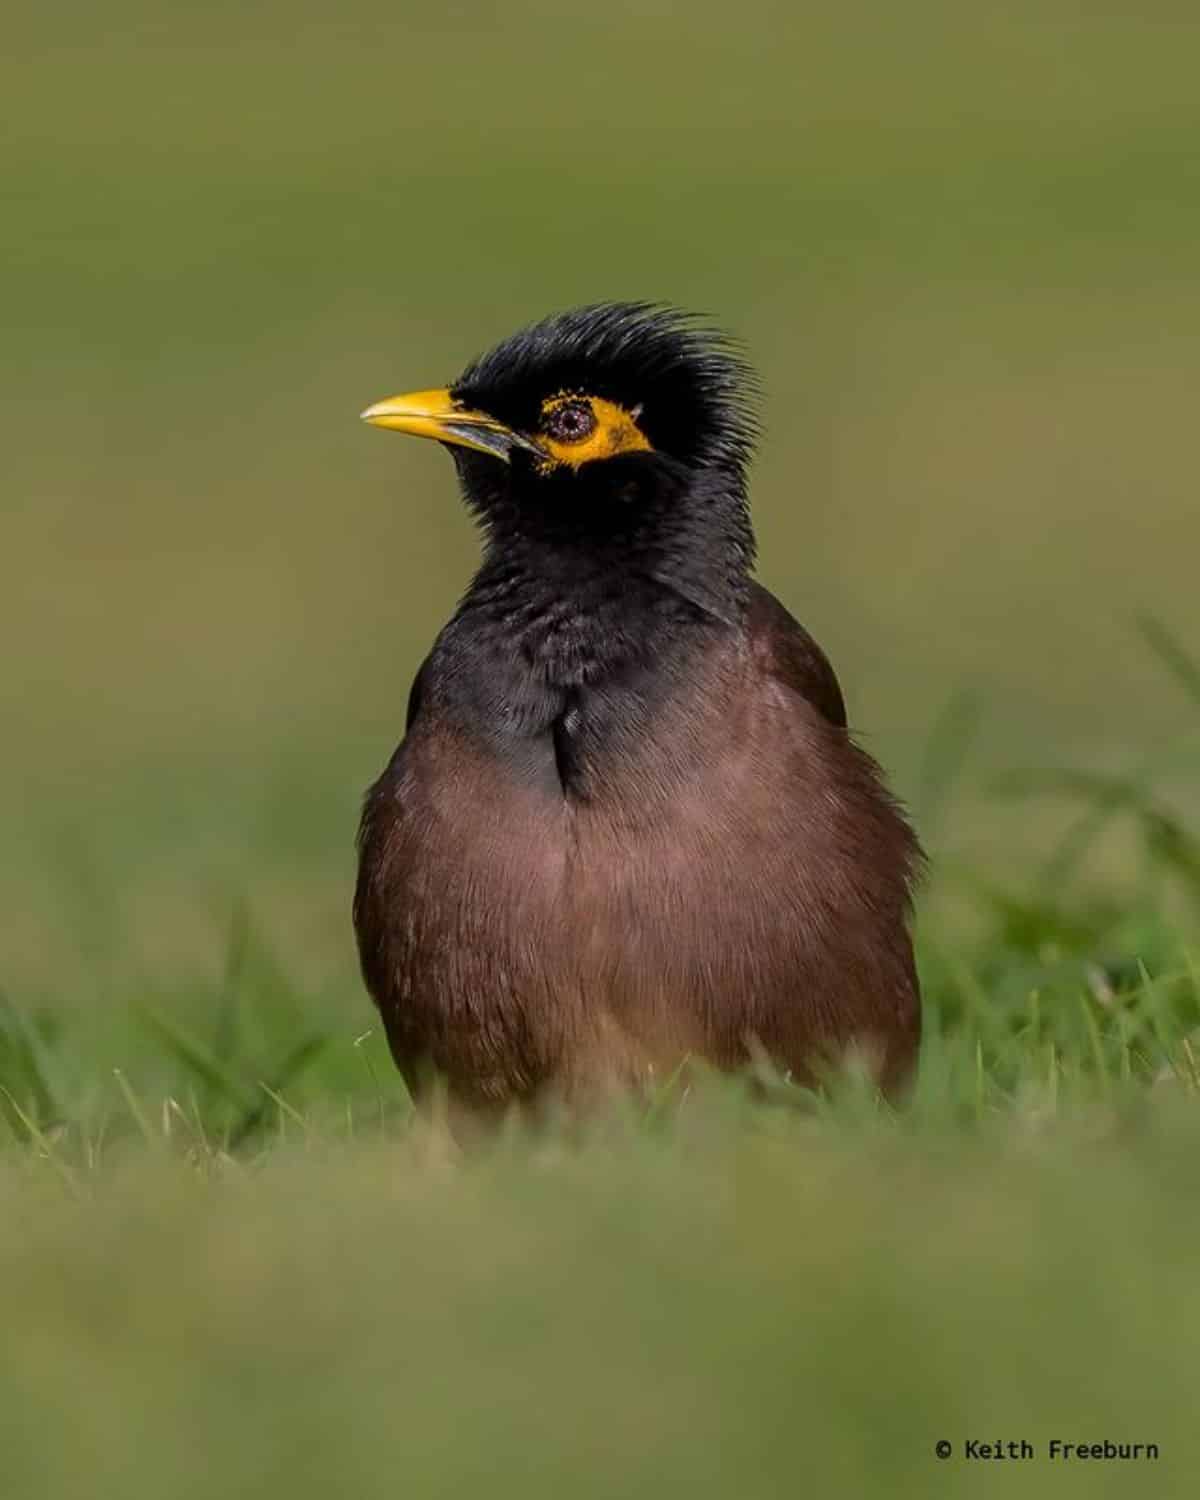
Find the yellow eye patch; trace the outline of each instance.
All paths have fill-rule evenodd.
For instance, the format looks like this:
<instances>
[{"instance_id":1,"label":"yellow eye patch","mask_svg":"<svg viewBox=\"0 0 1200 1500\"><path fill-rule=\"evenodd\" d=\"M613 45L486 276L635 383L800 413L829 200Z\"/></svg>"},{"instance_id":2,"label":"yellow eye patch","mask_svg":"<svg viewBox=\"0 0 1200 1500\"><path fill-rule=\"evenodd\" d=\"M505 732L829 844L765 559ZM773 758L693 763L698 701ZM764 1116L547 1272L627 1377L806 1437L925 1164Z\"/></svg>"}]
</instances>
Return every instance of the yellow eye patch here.
<instances>
[{"instance_id":1,"label":"yellow eye patch","mask_svg":"<svg viewBox=\"0 0 1200 1500\"><path fill-rule=\"evenodd\" d=\"M563 464L577 469L584 463L628 452L651 450L651 445L637 424L640 408L630 411L608 399L569 392L563 392L546 400L542 406L537 442L546 454L545 468Z\"/></svg>"}]
</instances>

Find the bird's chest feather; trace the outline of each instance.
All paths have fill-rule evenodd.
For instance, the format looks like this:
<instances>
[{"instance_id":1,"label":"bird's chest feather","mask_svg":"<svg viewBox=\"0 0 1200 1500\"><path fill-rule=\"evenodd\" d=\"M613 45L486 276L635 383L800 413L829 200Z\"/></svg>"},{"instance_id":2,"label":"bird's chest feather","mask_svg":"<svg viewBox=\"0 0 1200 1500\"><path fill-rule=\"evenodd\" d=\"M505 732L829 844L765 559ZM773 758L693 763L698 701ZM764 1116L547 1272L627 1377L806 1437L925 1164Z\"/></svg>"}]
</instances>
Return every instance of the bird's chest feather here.
<instances>
[{"instance_id":1,"label":"bird's chest feather","mask_svg":"<svg viewBox=\"0 0 1200 1500\"><path fill-rule=\"evenodd\" d=\"M441 713L417 719L397 758L367 799L357 919L365 969L399 1059L427 1057L458 1087L481 1098L511 1099L553 1078L635 1077L691 1051L733 1066L750 1034L766 1036L841 931L852 945L856 910L885 910L893 894L858 890L843 853L857 837L850 814L862 797L841 731L773 686L746 693L747 660L735 644L656 698L618 686L582 687L566 702L531 694L508 719L481 729ZM852 946L829 960L834 974L856 974Z\"/></svg>"},{"instance_id":2,"label":"bird's chest feather","mask_svg":"<svg viewBox=\"0 0 1200 1500\"><path fill-rule=\"evenodd\" d=\"M618 955L671 944L671 924L711 914L722 899L722 847L731 837L756 860L754 878L770 879L774 848L787 838L774 807L792 770L793 747L774 746L769 713L749 710L736 685L741 663L729 652L675 690L672 674L659 672L650 680L633 670L597 683L550 688L526 677L519 685L482 677L470 688L475 704L491 693L504 710L455 722L444 715L413 728L391 776L380 784L375 815L391 912L404 912L415 939L455 942L504 965L612 970Z\"/></svg>"}]
</instances>

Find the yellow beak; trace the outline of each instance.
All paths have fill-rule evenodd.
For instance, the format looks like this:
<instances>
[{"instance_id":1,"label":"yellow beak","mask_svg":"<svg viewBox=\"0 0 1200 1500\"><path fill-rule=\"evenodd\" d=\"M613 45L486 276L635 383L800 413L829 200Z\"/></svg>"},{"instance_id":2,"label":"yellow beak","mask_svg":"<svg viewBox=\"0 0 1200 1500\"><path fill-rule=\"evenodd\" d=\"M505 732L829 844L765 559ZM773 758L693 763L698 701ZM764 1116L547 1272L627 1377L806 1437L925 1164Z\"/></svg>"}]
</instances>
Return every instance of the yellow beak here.
<instances>
[{"instance_id":1,"label":"yellow beak","mask_svg":"<svg viewBox=\"0 0 1200 1500\"><path fill-rule=\"evenodd\" d=\"M438 388L391 397L367 408L361 414L361 419L377 426L476 450L510 462L512 448L519 446L536 450L534 445L486 413L470 409L456 402L448 389Z\"/></svg>"}]
</instances>

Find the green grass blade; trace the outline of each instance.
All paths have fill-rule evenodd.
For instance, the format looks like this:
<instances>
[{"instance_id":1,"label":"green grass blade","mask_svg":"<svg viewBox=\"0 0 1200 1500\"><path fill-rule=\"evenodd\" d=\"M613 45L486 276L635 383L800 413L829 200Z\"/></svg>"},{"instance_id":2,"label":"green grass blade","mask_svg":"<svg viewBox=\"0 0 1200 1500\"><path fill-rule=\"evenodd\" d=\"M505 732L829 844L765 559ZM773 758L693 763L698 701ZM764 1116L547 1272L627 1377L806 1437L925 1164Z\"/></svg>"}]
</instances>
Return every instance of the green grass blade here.
<instances>
[{"instance_id":1,"label":"green grass blade","mask_svg":"<svg viewBox=\"0 0 1200 1500\"><path fill-rule=\"evenodd\" d=\"M915 801L918 822L926 839L932 839L939 828L956 786L960 780L977 737L981 718L981 708L978 695L971 690L961 689L951 696L937 717L925 745L917 775Z\"/></svg>"},{"instance_id":2,"label":"green grass blade","mask_svg":"<svg viewBox=\"0 0 1200 1500\"><path fill-rule=\"evenodd\" d=\"M10 1090L23 1092L31 1099L38 1118L43 1121L59 1118L60 1113L50 1079L45 1043L25 1012L0 990L0 1078Z\"/></svg>"},{"instance_id":3,"label":"green grass blade","mask_svg":"<svg viewBox=\"0 0 1200 1500\"><path fill-rule=\"evenodd\" d=\"M244 1085L205 1045L189 1035L173 1021L146 1007L140 1007L139 1014L141 1020L170 1054L210 1091L219 1095L241 1110L250 1106L252 1096L248 1085Z\"/></svg>"},{"instance_id":4,"label":"green grass blade","mask_svg":"<svg viewBox=\"0 0 1200 1500\"><path fill-rule=\"evenodd\" d=\"M260 1083L260 1087L269 1099L281 1093L288 1083L300 1075L328 1046L329 1038L324 1035L313 1034L302 1040L285 1058L273 1074L269 1083ZM259 1098L246 1110L230 1132L228 1144L230 1151L245 1144L261 1127L265 1118L267 1101Z\"/></svg>"},{"instance_id":5,"label":"green grass blade","mask_svg":"<svg viewBox=\"0 0 1200 1500\"><path fill-rule=\"evenodd\" d=\"M1200 707L1200 662L1188 652L1175 635L1154 614L1142 613L1136 617L1136 624L1140 634L1154 655L1184 691L1193 704Z\"/></svg>"}]
</instances>

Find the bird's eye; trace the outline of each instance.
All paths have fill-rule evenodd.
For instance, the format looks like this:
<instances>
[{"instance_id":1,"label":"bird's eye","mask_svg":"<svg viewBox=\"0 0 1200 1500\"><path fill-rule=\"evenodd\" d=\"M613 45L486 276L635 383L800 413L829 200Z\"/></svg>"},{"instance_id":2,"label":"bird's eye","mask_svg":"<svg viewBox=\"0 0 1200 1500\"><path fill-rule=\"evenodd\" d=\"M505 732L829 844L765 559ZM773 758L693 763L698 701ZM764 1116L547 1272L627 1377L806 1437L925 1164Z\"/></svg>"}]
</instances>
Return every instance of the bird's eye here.
<instances>
[{"instance_id":1,"label":"bird's eye","mask_svg":"<svg viewBox=\"0 0 1200 1500\"><path fill-rule=\"evenodd\" d=\"M590 405L583 401L569 401L555 407L545 418L544 429L547 435L561 442L574 443L582 441L591 435L596 427L596 417Z\"/></svg>"}]
</instances>

